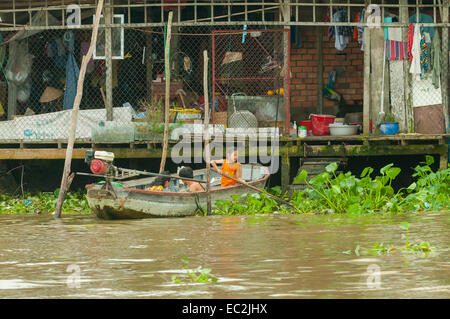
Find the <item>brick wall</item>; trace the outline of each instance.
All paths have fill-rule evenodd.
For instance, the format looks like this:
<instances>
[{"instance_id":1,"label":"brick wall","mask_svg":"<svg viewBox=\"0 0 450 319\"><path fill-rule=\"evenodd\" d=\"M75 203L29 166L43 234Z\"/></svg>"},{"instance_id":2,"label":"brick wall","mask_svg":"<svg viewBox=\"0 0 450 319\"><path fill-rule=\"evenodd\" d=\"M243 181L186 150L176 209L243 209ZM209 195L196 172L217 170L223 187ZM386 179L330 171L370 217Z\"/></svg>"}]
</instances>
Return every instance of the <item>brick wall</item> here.
<instances>
[{"instance_id":1,"label":"brick wall","mask_svg":"<svg viewBox=\"0 0 450 319\"><path fill-rule=\"evenodd\" d=\"M290 93L291 99L291 117L292 121L306 119L310 113L316 113L318 103L317 86L318 59L317 52L317 34L315 29L310 27L300 27L302 44L301 48L296 48L291 44L291 89ZM329 73L333 70L337 71L335 86L337 92L342 95L346 104L362 103L363 95L363 73L364 59L363 52L359 43L352 39L346 49L342 51L338 51L334 45L334 39L328 39L327 32L327 28L323 28L323 81L324 85L328 83L328 79ZM338 110L336 103L325 98L323 98L324 113L329 114L335 114Z\"/></svg>"}]
</instances>

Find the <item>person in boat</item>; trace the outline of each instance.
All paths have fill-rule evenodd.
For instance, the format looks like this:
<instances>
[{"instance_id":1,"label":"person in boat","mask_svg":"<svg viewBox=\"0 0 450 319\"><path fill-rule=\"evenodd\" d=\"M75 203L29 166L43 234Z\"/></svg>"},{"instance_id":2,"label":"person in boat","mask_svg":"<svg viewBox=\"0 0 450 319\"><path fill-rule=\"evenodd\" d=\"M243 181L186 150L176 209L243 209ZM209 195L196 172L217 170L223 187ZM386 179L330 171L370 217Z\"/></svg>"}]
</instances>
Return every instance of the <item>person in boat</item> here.
<instances>
[{"instance_id":1,"label":"person in boat","mask_svg":"<svg viewBox=\"0 0 450 319\"><path fill-rule=\"evenodd\" d=\"M214 160L211 161L211 164L217 171L244 182L242 179L242 164L237 163L238 157L238 150L235 148L233 148L227 152L226 159ZM233 180L222 175L221 180L221 186L226 187L235 185L237 182ZM220 171L217 165L222 165L221 169Z\"/></svg>"},{"instance_id":2,"label":"person in boat","mask_svg":"<svg viewBox=\"0 0 450 319\"><path fill-rule=\"evenodd\" d=\"M192 181L182 179L182 182L188 187L189 191L203 191L205 190L203 186L200 183ZM193 172L192 168L188 167L183 167L179 172L179 176L183 178L183 177L186 178L193 179Z\"/></svg>"},{"instance_id":3,"label":"person in boat","mask_svg":"<svg viewBox=\"0 0 450 319\"><path fill-rule=\"evenodd\" d=\"M150 186L148 189L148 190L153 191L165 191L168 187L170 184L170 177L166 176L158 176L150 185ZM169 175L169 172L165 171L161 174L168 175Z\"/></svg>"}]
</instances>

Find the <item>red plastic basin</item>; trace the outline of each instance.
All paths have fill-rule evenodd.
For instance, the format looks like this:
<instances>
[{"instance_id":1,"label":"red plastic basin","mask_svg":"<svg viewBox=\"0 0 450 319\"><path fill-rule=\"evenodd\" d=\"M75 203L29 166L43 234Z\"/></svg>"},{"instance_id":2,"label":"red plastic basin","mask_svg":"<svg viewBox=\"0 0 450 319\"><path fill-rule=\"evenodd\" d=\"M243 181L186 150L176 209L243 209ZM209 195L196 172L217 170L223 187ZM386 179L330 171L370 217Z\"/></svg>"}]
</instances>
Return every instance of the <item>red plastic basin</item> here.
<instances>
[{"instance_id":1,"label":"red plastic basin","mask_svg":"<svg viewBox=\"0 0 450 319\"><path fill-rule=\"evenodd\" d=\"M330 135L329 124L335 123L334 122L336 117L332 115L323 115L311 114L310 116L312 123L312 134L316 136L321 136Z\"/></svg>"}]
</instances>

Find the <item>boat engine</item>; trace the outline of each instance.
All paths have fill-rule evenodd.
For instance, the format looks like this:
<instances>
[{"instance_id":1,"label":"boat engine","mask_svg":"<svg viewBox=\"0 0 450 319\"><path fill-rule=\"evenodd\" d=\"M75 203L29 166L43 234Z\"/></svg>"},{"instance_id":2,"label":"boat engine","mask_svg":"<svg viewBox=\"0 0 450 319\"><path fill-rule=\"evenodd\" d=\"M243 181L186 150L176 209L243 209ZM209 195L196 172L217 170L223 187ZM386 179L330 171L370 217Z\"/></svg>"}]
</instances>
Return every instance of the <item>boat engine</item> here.
<instances>
[{"instance_id":1,"label":"boat engine","mask_svg":"<svg viewBox=\"0 0 450 319\"><path fill-rule=\"evenodd\" d=\"M87 150L85 154L85 163L90 164L90 169L93 174L100 175L105 175L115 169L112 164L114 159L114 153L110 152L102 151Z\"/></svg>"}]
</instances>

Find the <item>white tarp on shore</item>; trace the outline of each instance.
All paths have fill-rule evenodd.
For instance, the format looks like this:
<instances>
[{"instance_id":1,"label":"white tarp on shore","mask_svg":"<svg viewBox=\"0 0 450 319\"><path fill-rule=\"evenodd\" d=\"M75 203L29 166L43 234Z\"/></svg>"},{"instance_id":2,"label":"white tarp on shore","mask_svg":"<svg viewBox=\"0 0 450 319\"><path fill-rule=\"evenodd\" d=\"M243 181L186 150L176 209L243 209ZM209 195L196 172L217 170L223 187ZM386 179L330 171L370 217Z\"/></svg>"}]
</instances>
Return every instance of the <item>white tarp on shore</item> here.
<instances>
[{"instance_id":1,"label":"white tarp on shore","mask_svg":"<svg viewBox=\"0 0 450 319\"><path fill-rule=\"evenodd\" d=\"M68 139L70 128L71 114L72 110L65 110L67 111L56 112L15 118L14 120L0 122L0 140L10 139L15 140L20 140L39 141L61 139ZM78 120L76 134L76 139L85 138L91 138L92 134L92 129L104 126L106 119L106 109L93 109L91 110L80 110L78 114ZM114 122L117 126L131 124L132 112L130 107L118 107L113 109L113 114Z\"/></svg>"}]
</instances>

